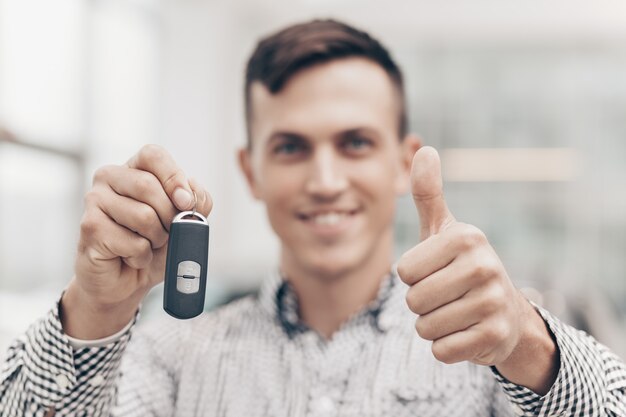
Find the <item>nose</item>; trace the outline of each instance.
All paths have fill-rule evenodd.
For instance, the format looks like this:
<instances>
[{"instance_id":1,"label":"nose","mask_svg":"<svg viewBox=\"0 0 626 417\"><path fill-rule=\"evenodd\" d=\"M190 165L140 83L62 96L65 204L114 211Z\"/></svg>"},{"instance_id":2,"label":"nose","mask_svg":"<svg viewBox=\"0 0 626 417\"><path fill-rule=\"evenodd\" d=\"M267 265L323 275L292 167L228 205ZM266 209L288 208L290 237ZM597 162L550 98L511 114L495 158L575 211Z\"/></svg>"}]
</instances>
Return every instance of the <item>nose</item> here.
<instances>
[{"instance_id":1,"label":"nose","mask_svg":"<svg viewBox=\"0 0 626 417\"><path fill-rule=\"evenodd\" d=\"M306 183L306 192L315 198L326 200L335 198L348 188L348 180L345 174L341 159L332 148L322 148L317 150L311 159L310 173Z\"/></svg>"}]
</instances>

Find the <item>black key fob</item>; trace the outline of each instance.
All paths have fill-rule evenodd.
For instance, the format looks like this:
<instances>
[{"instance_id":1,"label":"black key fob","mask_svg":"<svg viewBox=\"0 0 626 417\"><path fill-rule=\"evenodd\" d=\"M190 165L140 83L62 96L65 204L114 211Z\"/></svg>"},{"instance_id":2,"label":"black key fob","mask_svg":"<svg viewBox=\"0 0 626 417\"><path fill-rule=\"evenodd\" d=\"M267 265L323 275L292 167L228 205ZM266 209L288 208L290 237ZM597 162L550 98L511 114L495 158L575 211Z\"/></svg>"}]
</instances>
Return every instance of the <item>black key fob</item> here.
<instances>
[{"instance_id":1,"label":"black key fob","mask_svg":"<svg viewBox=\"0 0 626 417\"><path fill-rule=\"evenodd\" d=\"M177 319L188 319L201 314L204 308L208 260L209 228L207 219L199 213L190 211L183 211L175 217L170 227L164 284L164 294L163 307L166 312Z\"/></svg>"}]
</instances>

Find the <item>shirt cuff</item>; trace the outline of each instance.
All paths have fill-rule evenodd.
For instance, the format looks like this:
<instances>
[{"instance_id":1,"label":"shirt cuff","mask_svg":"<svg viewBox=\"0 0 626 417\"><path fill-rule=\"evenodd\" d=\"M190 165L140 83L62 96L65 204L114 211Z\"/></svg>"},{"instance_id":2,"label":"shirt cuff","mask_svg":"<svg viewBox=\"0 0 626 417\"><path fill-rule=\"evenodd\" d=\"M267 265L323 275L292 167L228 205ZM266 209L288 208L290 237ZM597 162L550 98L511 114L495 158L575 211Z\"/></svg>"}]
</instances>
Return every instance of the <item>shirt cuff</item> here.
<instances>
[{"instance_id":1,"label":"shirt cuff","mask_svg":"<svg viewBox=\"0 0 626 417\"><path fill-rule=\"evenodd\" d=\"M130 330L138 318L138 314L119 337L102 346L89 346L93 342L100 342L105 339L97 341L78 341L88 345L73 348L68 337L63 331L59 315L60 299L43 319L33 324L26 332L22 358L29 394L38 405L43 408L55 407L58 414L64 415L68 412L83 410L95 400L108 401L118 375L119 364L123 353L132 333Z\"/></svg>"},{"instance_id":2,"label":"shirt cuff","mask_svg":"<svg viewBox=\"0 0 626 417\"><path fill-rule=\"evenodd\" d=\"M136 321L136 318L134 318L118 332L110 336L104 338L92 340L85 340L72 337L66 334L65 336L68 340L71 347L75 350L83 348L92 347L103 347L112 343L116 342L122 338L133 326Z\"/></svg>"},{"instance_id":3,"label":"shirt cuff","mask_svg":"<svg viewBox=\"0 0 626 417\"><path fill-rule=\"evenodd\" d=\"M606 384L601 351L597 348L598 343L589 335L563 323L547 311L531 303L541 316L555 339L559 352L560 367L557 377L548 393L542 396L525 387L510 382L499 373L495 367L491 368L518 416L555 416L571 417L585 414L571 413L575 410L600 410L604 400L603 395Z\"/></svg>"}]
</instances>

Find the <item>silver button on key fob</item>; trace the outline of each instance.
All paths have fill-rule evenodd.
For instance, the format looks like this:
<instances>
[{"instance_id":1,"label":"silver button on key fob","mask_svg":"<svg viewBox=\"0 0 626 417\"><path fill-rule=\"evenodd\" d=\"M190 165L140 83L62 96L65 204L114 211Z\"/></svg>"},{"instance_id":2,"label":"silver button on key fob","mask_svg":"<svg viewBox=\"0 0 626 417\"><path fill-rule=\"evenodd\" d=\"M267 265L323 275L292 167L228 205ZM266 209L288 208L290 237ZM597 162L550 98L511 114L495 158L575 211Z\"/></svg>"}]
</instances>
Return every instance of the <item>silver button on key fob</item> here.
<instances>
[{"instance_id":1,"label":"silver button on key fob","mask_svg":"<svg viewBox=\"0 0 626 417\"><path fill-rule=\"evenodd\" d=\"M202 313L204 307L208 259L209 227L207 219L196 211L183 211L175 217L170 227L164 284L164 294L163 307L166 312L175 318L186 319L194 317Z\"/></svg>"}]
</instances>

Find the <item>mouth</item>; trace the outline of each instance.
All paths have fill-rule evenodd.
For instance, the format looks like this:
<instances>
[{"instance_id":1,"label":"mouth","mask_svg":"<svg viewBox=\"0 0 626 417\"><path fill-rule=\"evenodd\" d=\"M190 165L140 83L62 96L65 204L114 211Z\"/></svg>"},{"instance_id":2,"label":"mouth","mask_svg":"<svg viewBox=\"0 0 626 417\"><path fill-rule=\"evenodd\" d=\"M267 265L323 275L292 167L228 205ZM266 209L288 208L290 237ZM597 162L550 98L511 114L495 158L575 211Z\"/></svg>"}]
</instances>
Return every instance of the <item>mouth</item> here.
<instances>
[{"instance_id":1,"label":"mouth","mask_svg":"<svg viewBox=\"0 0 626 417\"><path fill-rule=\"evenodd\" d=\"M297 217L302 221L320 231L337 232L341 231L350 224L352 219L357 215L360 209L327 209L323 210L314 210L306 212L301 212L297 213Z\"/></svg>"}]
</instances>

